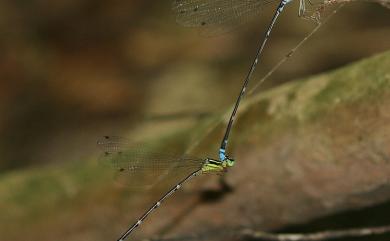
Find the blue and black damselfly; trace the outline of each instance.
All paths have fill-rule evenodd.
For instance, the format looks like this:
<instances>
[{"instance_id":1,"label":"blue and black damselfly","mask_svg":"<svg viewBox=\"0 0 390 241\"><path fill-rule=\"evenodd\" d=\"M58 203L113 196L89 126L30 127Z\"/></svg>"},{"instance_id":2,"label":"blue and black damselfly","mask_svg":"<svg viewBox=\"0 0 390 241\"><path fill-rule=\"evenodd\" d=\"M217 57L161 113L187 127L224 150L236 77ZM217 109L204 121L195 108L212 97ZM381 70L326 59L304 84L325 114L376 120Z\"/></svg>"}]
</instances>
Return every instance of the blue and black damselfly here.
<instances>
[{"instance_id":1,"label":"blue and black damselfly","mask_svg":"<svg viewBox=\"0 0 390 241\"><path fill-rule=\"evenodd\" d=\"M105 136L98 141L98 144L104 152L102 159L120 172L124 172L129 175L131 185L135 186L142 183L144 184L152 179L154 183L159 179L171 171L185 173L185 177L167 192L142 215L117 241L124 241L131 233L135 229L144 221L151 212L160 206L163 201L179 189L184 183L201 174L208 174L221 173L225 172L228 168L233 166L235 161L226 156L223 160L218 160L210 158L195 158L183 155L161 154L156 154L149 152L143 152L136 149L128 149L127 141L124 138L115 136Z\"/></svg>"},{"instance_id":2,"label":"blue and black damselfly","mask_svg":"<svg viewBox=\"0 0 390 241\"><path fill-rule=\"evenodd\" d=\"M220 173L224 172L235 164L235 161L226 154L226 150L230 133L239 105L248 85L255 68L259 61L260 56L269 37L276 20L283 10L285 5L293 0L282 0L279 4L262 41L256 53L255 58L245 79L231 114L219 151L219 159L205 158L194 158L181 155L168 155L154 154L147 152L140 152L136 150L127 149L127 144L124 138L112 136L106 136L98 140L98 144L105 154L105 161L121 172L130 172L133 180L150 179L144 175L151 172L154 177L154 172L167 173L171 170L180 168L187 174L169 190L140 217L126 232L122 234L118 241L123 241L167 198L180 189L182 185L194 177L206 173ZM261 7L268 3L274 1L258 0L175 0L173 3L173 8L177 15L178 22L185 26L192 26L203 27L228 23L234 19L245 17L245 14L252 13L259 11ZM300 6L299 11L301 15L305 10L305 0L300 0Z\"/></svg>"}]
</instances>

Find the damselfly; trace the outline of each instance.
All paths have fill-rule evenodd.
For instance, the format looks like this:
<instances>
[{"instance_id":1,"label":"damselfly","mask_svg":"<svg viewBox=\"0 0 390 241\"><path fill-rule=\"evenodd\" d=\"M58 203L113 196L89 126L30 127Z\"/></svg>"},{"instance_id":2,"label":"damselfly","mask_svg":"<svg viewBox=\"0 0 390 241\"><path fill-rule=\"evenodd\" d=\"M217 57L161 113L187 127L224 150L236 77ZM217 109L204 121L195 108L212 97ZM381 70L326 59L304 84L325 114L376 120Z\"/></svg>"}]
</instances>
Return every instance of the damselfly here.
<instances>
[{"instance_id":1,"label":"damselfly","mask_svg":"<svg viewBox=\"0 0 390 241\"><path fill-rule=\"evenodd\" d=\"M235 161L225 156L224 160L218 160L210 158L195 158L183 155L163 154L157 154L141 151L137 148L128 148L128 144L125 138L114 136L105 136L97 141L98 145L104 152L103 160L118 171L126 174L129 183L134 186L146 184L152 186L166 175L173 171L182 175L182 179L178 182L144 213L117 241L124 241L131 233L135 229L144 221L151 212L160 206L163 201L177 191L184 183L201 174L216 174L224 172L230 167L234 165Z\"/></svg>"}]
</instances>

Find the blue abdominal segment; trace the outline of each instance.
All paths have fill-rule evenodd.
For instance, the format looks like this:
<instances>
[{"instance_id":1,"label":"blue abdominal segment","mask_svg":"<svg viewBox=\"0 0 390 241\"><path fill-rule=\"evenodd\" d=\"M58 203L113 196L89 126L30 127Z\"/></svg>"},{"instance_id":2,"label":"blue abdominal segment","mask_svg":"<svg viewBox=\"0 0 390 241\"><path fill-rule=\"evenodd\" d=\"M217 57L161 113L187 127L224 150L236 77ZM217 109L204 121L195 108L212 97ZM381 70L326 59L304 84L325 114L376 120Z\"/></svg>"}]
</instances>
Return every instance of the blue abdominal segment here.
<instances>
[{"instance_id":1,"label":"blue abdominal segment","mask_svg":"<svg viewBox=\"0 0 390 241\"><path fill-rule=\"evenodd\" d=\"M226 158L225 149L222 149L222 147L219 151L219 157L221 161L225 160Z\"/></svg>"}]
</instances>

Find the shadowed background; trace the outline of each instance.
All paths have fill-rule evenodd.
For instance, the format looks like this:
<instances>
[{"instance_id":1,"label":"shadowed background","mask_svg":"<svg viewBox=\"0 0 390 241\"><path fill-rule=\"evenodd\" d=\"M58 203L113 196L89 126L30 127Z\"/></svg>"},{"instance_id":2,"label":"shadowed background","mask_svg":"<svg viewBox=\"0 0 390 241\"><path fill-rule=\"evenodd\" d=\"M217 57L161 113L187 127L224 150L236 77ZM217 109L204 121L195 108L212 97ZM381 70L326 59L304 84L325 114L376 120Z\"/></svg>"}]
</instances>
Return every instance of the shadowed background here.
<instances>
[{"instance_id":1,"label":"shadowed background","mask_svg":"<svg viewBox=\"0 0 390 241\"><path fill-rule=\"evenodd\" d=\"M186 28L177 25L169 1L148 2L144 1L36 1L4 1L0 3L0 47L2 51L0 59L0 173L4 176L10 175L23 176L24 172L45 168L61 169L62 165L97 158L99 152L95 144L98 137L106 134L123 135L137 141L152 139L170 132L184 130L204 118L223 111L234 101L258 43L275 7L271 4L255 19L233 32L213 37L202 37L196 29ZM353 2L348 4L264 84L262 88L267 89L288 81L327 71L386 50L390 47L389 11L376 3ZM252 82L259 80L265 73L315 26L315 22L297 17L298 2L286 7L275 27ZM219 143L221 136L212 141ZM74 217L64 217L64 223L69 219Z\"/></svg>"}]
</instances>

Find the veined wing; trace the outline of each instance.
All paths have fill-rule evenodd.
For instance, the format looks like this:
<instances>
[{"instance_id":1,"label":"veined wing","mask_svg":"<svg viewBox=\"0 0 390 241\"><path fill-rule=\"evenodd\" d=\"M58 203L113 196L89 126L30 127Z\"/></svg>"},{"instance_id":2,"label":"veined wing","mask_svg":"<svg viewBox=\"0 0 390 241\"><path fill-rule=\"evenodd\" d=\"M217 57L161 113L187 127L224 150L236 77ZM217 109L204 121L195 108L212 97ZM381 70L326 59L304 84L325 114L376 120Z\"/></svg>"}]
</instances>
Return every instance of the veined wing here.
<instances>
[{"instance_id":1,"label":"veined wing","mask_svg":"<svg viewBox=\"0 0 390 241\"><path fill-rule=\"evenodd\" d=\"M102 156L102 160L104 160L105 164L110 165L118 169L124 169L120 171L137 171L143 169L156 169L154 170L164 169L172 167L200 167L203 163L205 159L191 157L186 155L167 153L155 153L136 146L131 146L126 138L115 136L104 136L103 138L99 139L97 143L104 153Z\"/></svg>"},{"instance_id":2,"label":"veined wing","mask_svg":"<svg viewBox=\"0 0 390 241\"><path fill-rule=\"evenodd\" d=\"M243 22L249 20L260 13L262 6L275 1L273 0L173 0L172 8L176 14L176 19L179 24L188 27L201 27L205 29L209 28L222 29L231 29Z\"/></svg>"},{"instance_id":3,"label":"veined wing","mask_svg":"<svg viewBox=\"0 0 390 241\"><path fill-rule=\"evenodd\" d=\"M129 146L129 142L126 138L118 136L103 136L102 138L98 139L97 144L99 148L107 154L115 153L120 152L124 150Z\"/></svg>"},{"instance_id":4,"label":"veined wing","mask_svg":"<svg viewBox=\"0 0 390 241\"><path fill-rule=\"evenodd\" d=\"M180 177L198 169L203 165L204 159L191 157L177 154L159 153L154 153L130 146L128 140L124 138L115 136L106 136L98 140L98 145L104 152L99 160L103 165L111 167L118 171L117 178L122 185L137 187L146 186L152 186L156 183L161 181L169 176L170 178Z\"/></svg>"},{"instance_id":5,"label":"veined wing","mask_svg":"<svg viewBox=\"0 0 390 241\"><path fill-rule=\"evenodd\" d=\"M201 167L204 161L203 159L196 159L188 157L182 156L176 156L164 154L160 154L144 152L139 152L135 150L126 150L122 152L110 153L104 153L101 158L103 164L110 166L120 171L125 172L149 171L158 172L163 170L172 168Z\"/></svg>"}]
</instances>

